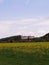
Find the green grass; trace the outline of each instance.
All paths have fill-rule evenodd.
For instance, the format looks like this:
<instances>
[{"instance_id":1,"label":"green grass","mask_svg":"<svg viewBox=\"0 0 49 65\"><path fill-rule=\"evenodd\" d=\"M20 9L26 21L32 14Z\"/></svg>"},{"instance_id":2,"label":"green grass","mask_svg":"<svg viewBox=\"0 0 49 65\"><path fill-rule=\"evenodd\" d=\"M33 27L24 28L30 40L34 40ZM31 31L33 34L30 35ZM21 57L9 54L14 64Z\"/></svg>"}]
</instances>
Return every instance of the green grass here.
<instances>
[{"instance_id":1,"label":"green grass","mask_svg":"<svg viewBox=\"0 0 49 65\"><path fill-rule=\"evenodd\" d=\"M32 43L0 43L0 65L49 65L49 42L40 42L34 43L36 42Z\"/></svg>"}]
</instances>

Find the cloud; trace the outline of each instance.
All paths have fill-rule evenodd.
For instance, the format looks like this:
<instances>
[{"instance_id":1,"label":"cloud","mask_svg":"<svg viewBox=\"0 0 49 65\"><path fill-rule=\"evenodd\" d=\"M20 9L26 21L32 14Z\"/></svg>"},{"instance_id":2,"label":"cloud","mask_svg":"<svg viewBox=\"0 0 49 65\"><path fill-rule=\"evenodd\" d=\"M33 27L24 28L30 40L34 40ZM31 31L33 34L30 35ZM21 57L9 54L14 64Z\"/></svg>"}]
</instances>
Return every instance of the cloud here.
<instances>
[{"instance_id":1,"label":"cloud","mask_svg":"<svg viewBox=\"0 0 49 65\"><path fill-rule=\"evenodd\" d=\"M45 16L45 18L39 17L37 18L30 18L22 19L8 20L0 21L0 37L4 37L9 36L21 34L24 35L29 35L40 36L46 34L48 31L49 33L49 17L48 20Z\"/></svg>"},{"instance_id":2,"label":"cloud","mask_svg":"<svg viewBox=\"0 0 49 65\"><path fill-rule=\"evenodd\" d=\"M47 33L49 32L43 29L42 30L38 30L38 34L37 32L39 38L39 35L42 36L46 34Z\"/></svg>"},{"instance_id":3,"label":"cloud","mask_svg":"<svg viewBox=\"0 0 49 65\"><path fill-rule=\"evenodd\" d=\"M46 20L39 22L41 23L36 23L35 26L48 26L49 24L49 20L44 21Z\"/></svg>"},{"instance_id":4,"label":"cloud","mask_svg":"<svg viewBox=\"0 0 49 65\"><path fill-rule=\"evenodd\" d=\"M0 21L0 33L4 33L8 31L10 29L10 25L9 25L5 22L4 21Z\"/></svg>"}]
</instances>

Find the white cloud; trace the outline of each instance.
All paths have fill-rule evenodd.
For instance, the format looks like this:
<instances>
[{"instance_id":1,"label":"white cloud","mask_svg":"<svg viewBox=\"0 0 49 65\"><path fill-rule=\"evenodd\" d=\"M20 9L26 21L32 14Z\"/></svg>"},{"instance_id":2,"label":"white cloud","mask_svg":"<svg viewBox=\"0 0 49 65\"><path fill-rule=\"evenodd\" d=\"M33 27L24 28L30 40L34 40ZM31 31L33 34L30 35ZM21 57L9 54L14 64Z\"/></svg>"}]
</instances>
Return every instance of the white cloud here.
<instances>
[{"instance_id":1,"label":"white cloud","mask_svg":"<svg viewBox=\"0 0 49 65\"><path fill-rule=\"evenodd\" d=\"M47 33L49 32L45 30L39 30L38 33L41 37L42 36L46 34Z\"/></svg>"},{"instance_id":2,"label":"white cloud","mask_svg":"<svg viewBox=\"0 0 49 65\"><path fill-rule=\"evenodd\" d=\"M41 19L35 22L38 22L34 25L37 26L48 26L49 24L49 19L46 17Z\"/></svg>"},{"instance_id":3,"label":"white cloud","mask_svg":"<svg viewBox=\"0 0 49 65\"><path fill-rule=\"evenodd\" d=\"M30 18L26 19L28 18L24 19L20 19L10 20L0 21L0 37L3 37L13 35L21 34L25 35L29 35L40 36L46 34L48 31L49 33L49 18L48 20L45 16L45 18Z\"/></svg>"},{"instance_id":4,"label":"white cloud","mask_svg":"<svg viewBox=\"0 0 49 65\"><path fill-rule=\"evenodd\" d=\"M9 25L5 23L4 22L4 21L1 22L0 20L0 33L4 33L8 31L10 29L10 25Z\"/></svg>"}]
</instances>

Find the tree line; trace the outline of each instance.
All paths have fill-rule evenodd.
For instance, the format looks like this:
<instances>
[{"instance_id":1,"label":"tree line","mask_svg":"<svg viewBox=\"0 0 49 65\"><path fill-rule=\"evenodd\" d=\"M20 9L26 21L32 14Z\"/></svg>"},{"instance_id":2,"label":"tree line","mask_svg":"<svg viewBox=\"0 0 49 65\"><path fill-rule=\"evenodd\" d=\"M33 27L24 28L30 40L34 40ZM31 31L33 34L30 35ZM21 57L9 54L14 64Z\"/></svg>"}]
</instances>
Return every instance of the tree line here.
<instances>
[{"instance_id":1,"label":"tree line","mask_svg":"<svg viewBox=\"0 0 49 65\"><path fill-rule=\"evenodd\" d=\"M41 37L29 38L29 35L27 39L22 39L21 37L23 36L20 35L8 37L0 39L0 43L9 43L22 42L49 42L49 33Z\"/></svg>"}]
</instances>

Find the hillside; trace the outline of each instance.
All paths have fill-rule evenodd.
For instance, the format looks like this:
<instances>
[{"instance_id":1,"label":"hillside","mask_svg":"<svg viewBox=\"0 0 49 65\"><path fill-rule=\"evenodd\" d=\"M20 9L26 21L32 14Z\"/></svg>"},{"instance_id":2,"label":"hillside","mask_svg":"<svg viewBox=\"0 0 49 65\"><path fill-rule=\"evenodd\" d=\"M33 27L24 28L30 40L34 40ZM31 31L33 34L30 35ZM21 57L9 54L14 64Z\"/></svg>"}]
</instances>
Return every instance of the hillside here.
<instances>
[{"instance_id":1,"label":"hillside","mask_svg":"<svg viewBox=\"0 0 49 65\"><path fill-rule=\"evenodd\" d=\"M44 36L40 37L33 38L32 41L39 42L49 42L49 33L45 34Z\"/></svg>"},{"instance_id":2,"label":"hillside","mask_svg":"<svg viewBox=\"0 0 49 65\"><path fill-rule=\"evenodd\" d=\"M0 43L4 43L9 42L7 43L19 42L49 42L49 33L47 33L47 34L41 37L28 36L22 36L20 35L8 37L0 39Z\"/></svg>"}]
</instances>

